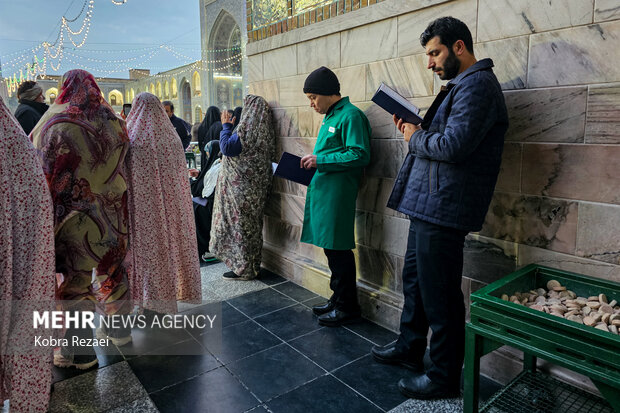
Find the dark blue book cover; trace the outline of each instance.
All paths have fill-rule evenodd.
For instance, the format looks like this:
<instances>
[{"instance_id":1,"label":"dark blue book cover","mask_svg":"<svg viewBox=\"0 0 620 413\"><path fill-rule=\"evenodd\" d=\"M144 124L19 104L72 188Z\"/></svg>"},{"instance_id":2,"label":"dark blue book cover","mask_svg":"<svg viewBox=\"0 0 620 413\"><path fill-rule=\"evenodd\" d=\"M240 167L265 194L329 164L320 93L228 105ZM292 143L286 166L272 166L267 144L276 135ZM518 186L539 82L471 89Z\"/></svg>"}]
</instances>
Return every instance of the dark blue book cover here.
<instances>
[{"instance_id":1,"label":"dark blue book cover","mask_svg":"<svg viewBox=\"0 0 620 413\"><path fill-rule=\"evenodd\" d=\"M395 91L383 83L381 84L371 100L389 113L394 115L408 123L416 124L416 125L421 123L423 119L419 115L419 109Z\"/></svg>"},{"instance_id":2,"label":"dark blue book cover","mask_svg":"<svg viewBox=\"0 0 620 413\"><path fill-rule=\"evenodd\" d=\"M306 169L300 167L301 158L288 152L284 152L281 157L277 167L274 173L275 176L279 176L288 180L307 186L309 185L316 170L316 168Z\"/></svg>"}]
</instances>

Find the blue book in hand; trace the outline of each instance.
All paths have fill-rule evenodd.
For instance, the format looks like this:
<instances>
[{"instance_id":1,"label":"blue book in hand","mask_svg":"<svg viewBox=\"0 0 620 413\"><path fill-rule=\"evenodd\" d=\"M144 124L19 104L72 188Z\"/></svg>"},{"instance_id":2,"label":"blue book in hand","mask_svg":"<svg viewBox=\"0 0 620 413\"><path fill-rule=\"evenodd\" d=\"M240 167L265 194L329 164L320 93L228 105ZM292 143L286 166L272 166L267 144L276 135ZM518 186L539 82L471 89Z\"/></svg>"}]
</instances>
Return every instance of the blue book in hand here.
<instances>
[{"instance_id":1,"label":"blue book in hand","mask_svg":"<svg viewBox=\"0 0 620 413\"><path fill-rule=\"evenodd\" d=\"M281 157L277 167L274 172L274 176L279 176L288 180L307 186L309 185L316 171L316 168L306 169L300 167L301 158L288 152L284 152Z\"/></svg>"},{"instance_id":2,"label":"blue book in hand","mask_svg":"<svg viewBox=\"0 0 620 413\"><path fill-rule=\"evenodd\" d=\"M381 84L371 100L389 113L394 115L408 123L416 124L416 125L421 123L423 119L419 115L419 109L405 98L394 90L383 83Z\"/></svg>"}]
</instances>

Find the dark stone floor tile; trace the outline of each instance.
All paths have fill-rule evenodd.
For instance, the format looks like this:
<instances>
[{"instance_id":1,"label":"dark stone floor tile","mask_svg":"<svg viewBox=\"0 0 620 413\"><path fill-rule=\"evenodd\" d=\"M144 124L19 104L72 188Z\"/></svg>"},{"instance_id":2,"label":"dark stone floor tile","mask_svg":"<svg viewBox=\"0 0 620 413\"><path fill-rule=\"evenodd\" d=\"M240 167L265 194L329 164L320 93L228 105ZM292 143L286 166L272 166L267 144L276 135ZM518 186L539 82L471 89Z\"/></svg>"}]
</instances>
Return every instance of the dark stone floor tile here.
<instances>
[{"instance_id":1,"label":"dark stone floor tile","mask_svg":"<svg viewBox=\"0 0 620 413\"><path fill-rule=\"evenodd\" d=\"M321 328L318 324L317 317L313 314L311 310L300 304L298 304L254 319L266 329L285 341L298 337L302 335Z\"/></svg>"},{"instance_id":2,"label":"dark stone floor tile","mask_svg":"<svg viewBox=\"0 0 620 413\"><path fill-rule=\"evenodd\" d=\"M244 412L260 404L258 400L247 390L224 368L219 368L192 379L151 394L151 398L161 413L196 412Z\"/></svg>"},{"instance_id":3,"label":"dark stone floor tile","mask_svg":"<svg viewBox=\"0 0 620 413\"><path fill-rule=\"evenodd\" d=\"M241 296L228 300L228 303L243 313L252 318L281 309L282 308L296 304L295 301L270 288L265 289L245 294Z\"/></svg>"},{"instance_id":4,"label":"dark stone floor tile","mask_svg":"<svg viewBox=\"0 0 620 413\"><path fill-rule=\"evenodd\" d=\"M229 365L228 367L249 389L257 397L262 401L266 401L272 398L285 393L324 374L325 371L286 344L282 344Z\"/></svg>"},{"instance_id":5,"label":"dark stone floor tile","mask_svg":"<svg viewBox=\"0 0 620 413\"><path fill-rule=\"evenodd\" d=\"M400 379L411 376L413 372L403 367L382 364L375 362L370 355L363 358L341 368L333 372L332 374L383 409L389 410L397 406L408 399L399 392L397 384Z\"/></svg>"},{"instance_id":6,"label":"dark stone floor tile","mask_svg":"<svg viewBox=\"0 0 620 413\"><path fill-rule=\"evenodd\" d=\"M273 285L287 281L287 279L281 276L263 268L261 268L259 275L257 279L268 285Z\"/></svg>"},{"instance_id":7,"label":"dark stone floor tile","mask_svg":"<svg viewBox=\"0 0 620 413\"><path fill-rule=\"evenodd\" d=\"M328 328L326 327L289 342L294 347L300 351L322 367L329 371L336 369L356 359L369 353L372 343L343 328Z\"/></svg>"},{"instance_id":8,"label":"dark stone floor tile","mask_svg":"<svg viewBox=\"0 0 620 413\"><path fill-rule=\"evenodd\" d=\"M279 284L273 286L272 288L278 291L299 302L302 302L313 298L318 296L318 295L290 281Z\"/></svg>"},{"instance_id":9,"label":"dark stone floor tile","mask_svg":"<svg viewBox=\"0 0 620 413\"><path fill-rule=\"evenodd\" d=\"M398 334L376 324L368 320L364 320L358 323L347 325L346 328L351 330L378 345L383 346L394 341L398 338Z\"/></svg>"},{"instance_id":10,"label":"dark stone floor tile","mask_svg":"<svg viewBox=\"0 0 620 413\"><path fill-rule=\"evenodd\" d=\"M311 413L325 413L362 412L366 413L381 412L381 410L364 399L332 376L328 375L319 378L309 383L270 401L266 404L273 413L292 413L296 412Z\"/></svg>"},{"instance_id":11,"label":"dark stone floor tile","mask_svg":"<svg viewBox=\"0 0 620 413\"><path fill-rule=\"evenodd\" d=\"M91 371L85 374L54 384L54 390L51 395L49 411L52 413L59 412L65 413L70 412L96 412L109 410L126 405L134 401L148 397L147 393L126 362L121 362L107 367Z\"/></svg>"},{"instance_id":12,"label":"dark stone floor tile","mask_svg":"<svg viewBox=\"0 0 620 413\"><path fill-rule=\"evenodd\" d=\"M127 358L143 355L150 353L155 353L174 344L189 340L193 337L186 331L182 329L161 328L157 327L153 328L150 327L150 322L147 322L147 328L136 328L132 329L132 342L126 345L118 347L121 353Z\"/></svg>"},{"instance_id":13,"label":"dark stone floor tile","mask_svg":"<svg viewBox=\"0 0 620 413\"><path fill-rule=\"evenodd\" d=\"M246 413L268 413L268 411L265 407L261 405L262 406L257 406L257 407L250 410Z\"/></svg>"},{"instance_id":14,"label":"dark stone floor tile","mask_svg":"<svg viewBox=\"0 0 620 413\"><path fill-rule=\"evenodd\" d=\"M145 388L150 393L157 391L165 387L179 383L221 366L214 356L208 353L207 354L197 355L197 353L204 350L201 345L192 339L188 341L174 345L173 348L167 349L166 353L171 354L181 354L179 355L148 355L132 358L128 362L132 370Z\"/></svg>"},{"instance_id":15,"label":"dark stone floor tile","mask_svg":"<svg viewBox=\"0 0 620 413\"><path fill-rule=\"evenodd\" d=\"M203 335L198 338L207 349L219 359L224 364L230 363L275 346L282 343L282 341L259 325L251 320L224 328L222 331L221 342L217 342L218 337L210 334Z\"/></svg>"},{"instance_id":16,"label":"dark stone floor tile","mask_svg":"<svg viewBox=\"0 0 620 413\"><path fill-rule=\"evenodd\" d=\"M326 303L327 299L323 297L319 296L310 299L302 302L303 305L309 307L307 308L311 308L316 305L321 305Z\"/></svg>"}]
</instances>

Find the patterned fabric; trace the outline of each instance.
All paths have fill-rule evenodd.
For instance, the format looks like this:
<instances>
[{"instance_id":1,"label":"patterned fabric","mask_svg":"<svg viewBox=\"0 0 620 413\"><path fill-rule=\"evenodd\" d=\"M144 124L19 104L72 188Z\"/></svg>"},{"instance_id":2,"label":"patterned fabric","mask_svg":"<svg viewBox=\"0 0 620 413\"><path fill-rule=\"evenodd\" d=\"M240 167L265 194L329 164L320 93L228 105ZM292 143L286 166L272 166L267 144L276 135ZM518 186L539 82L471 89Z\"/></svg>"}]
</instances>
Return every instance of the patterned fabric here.
<instances>
[{"instance_id":1,"label":"patterned fabric","mask_svg":"<svg viewBox=\"0 0 620 413\"><path fill-rule=\"evenodd\" d=\"M245 99L245 104L237 131L243 147L241 154L236 157L223 157L222 166L217 183L211 233L210 250L234 272L245 279L251 279L256 277L260 268L262 244L263 213L272 178L272 168L271 164L275 151L275 136L271 111L266 101L260 96L247 95Z\"/></svg>"},{"instance_id":2,"label":"patterned fabric","mask_svg":"<svg viewBox=\"0 0 620 413\"><path fill-rule=\"evenodd\" d=\"M33 338L27 327L32 325L32 312L16 312L10 306L11 301L22 300L22 304L35 302L50 303L54 300L54 250L52 206L46 182L34 148L0 97L0 196L0 301L9 305L0 307L0 400L10 399L10 412L46 412L49 402L51 379L51 350L44 350L38 353L31 351L18 354L13 349L25 342L31 347Z\"/></svg>"},{"instance_id":3,"label":"patterned fabric","mask_svg":"<svg viewBox=\"0 0 620 413\"><path fill-rule=\"evenodd\" d=\"M123 264L127 249L127 191L124 167L129 142L124 123L102 99L100 91L91 75L81 70L73 70L64 75L63 89L58 99L60 106L52 105L49 111L53 115L41 119L46 123L32 132L33 144L37 149L50 190L54 209L54 223L57 281L58 287L56 293L58 299L77 301L87 300L102 303L105 314L124 313L130 311L126 270ZM66 308L73 304L65 303Z\"/></svg>"},{"instance_id":4,"label":"patterned fabric","mask_svg":"<svg viewBox=\"0 0 620 413\"><path fill-rule=\"evenodd\" d=\"M180 141L162 106L157 97L149 93L141 93L134 99L127 123L131 143L128 158L128 169L130 244L133 265L129 275L133 301L153 310L168 313L177 311L176 299L195 301L201 300L201 281L195 227L187 169Z\"/></svg>"}]
</instances>

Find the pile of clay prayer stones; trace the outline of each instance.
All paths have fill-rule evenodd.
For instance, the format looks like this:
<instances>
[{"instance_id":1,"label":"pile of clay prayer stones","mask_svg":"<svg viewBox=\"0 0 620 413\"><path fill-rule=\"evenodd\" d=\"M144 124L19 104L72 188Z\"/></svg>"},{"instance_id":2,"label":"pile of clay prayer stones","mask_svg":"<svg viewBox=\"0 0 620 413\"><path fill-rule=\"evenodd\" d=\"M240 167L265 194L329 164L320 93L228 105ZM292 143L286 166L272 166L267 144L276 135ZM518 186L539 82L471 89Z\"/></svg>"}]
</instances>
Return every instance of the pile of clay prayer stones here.
<instances>
[{"instance_id":1,"label":"pile of clay prayer stones","mask_svg":"<svg viewBox=\"0 0 620 413\"><path fill-rule=\"evenodd\" d=\"M616 299L609 301L605 294L587 297L579 297L575 292L568 290L556 280L550 280L547 284L547 289L540 288L526 292L516 292L510 296L503 294L500 299L521 305L575 322L589 326L618 335L620 330L620 307Z\"/></svg>"}]
</instances>

